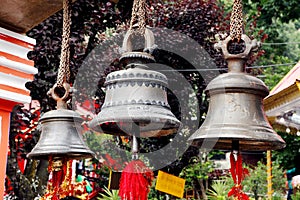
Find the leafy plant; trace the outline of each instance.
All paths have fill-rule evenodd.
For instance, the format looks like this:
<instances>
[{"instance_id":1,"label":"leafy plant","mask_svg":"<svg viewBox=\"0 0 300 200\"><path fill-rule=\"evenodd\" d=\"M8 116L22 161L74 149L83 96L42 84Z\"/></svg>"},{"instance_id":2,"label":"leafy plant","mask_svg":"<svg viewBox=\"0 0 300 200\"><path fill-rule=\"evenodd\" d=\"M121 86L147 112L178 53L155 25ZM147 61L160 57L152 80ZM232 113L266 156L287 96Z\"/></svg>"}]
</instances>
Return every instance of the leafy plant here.
<instances>
[{"instance_id":1,"label":"leafy plant","mask_svg":"<svg viewBox=\"0 0 300 200\"><path fill-rule=\"evenodd\" d=\"M272 196L272 200L282 200L282 195L276 193L276 194Z\"/></svg>"},{"instance_id":2,"label":"leafy plant","mask_svg":"<svg viewBox=\"0 0 300 200\"><path fill-rule=\"evenodd\" d=\"M265 197L267 194L267 166L262 162L258 162L256 167L245 166L249 171L249 176L246 176L242 183L243 191L249 194L249 199L254 199L255 196L260 197ZM223 200L228 199L227 194L230 189L234 184L232 180L231 176L226 176L219 180L213 181L211 187L208 191L208 198L212 200ZM272 162L272 188L274 192L272 199L282 199L284 195L285 191L285 180L282 168L281 169L277 161Z\"/></svg>"},{"instance_id":3,"label":"leafy plant","mask_svg":"<svg viewBox=\"0 0 300 200\"><path fill-rule=\"evenodd\" d=\"M203 153L202 156L192 157L190 160L190 164L184 168L180 174L181 177L185 178L186 182L186 189L190 189L193 188L196 192L197 193L197 188L199 188L200 186L201 195L205 200L206 198L206 190L208 186L208 183L209 173L213 171L214 169L214 163L210 160L208 159L210 156Z\"/></svg>"},{"instance_id":4,"label":"leafy plant","mask_svg":"<svg viewBox=\"0 0 300 200\"><path fill-rule=\"evenodd\" d=\"M296 157L300 155L299 153L300 145L300 137L296 137L293 135L288 134L280 132L277 133L283 138L286 143L286 147L283 149L275 151L272 153L272 157L277 161L280 166L281 166L285 169L290 169L300 165L298 160L295 159Z\"/></svg>"},{"instance_id":5,"label":"leafy plant","mask_svg":"<svg viewBox=\"0 0 300 200\"><path fill-rule=\"evenodd\" d=\"M110 190L105 186L104 185L104 189L103 189L106 194L100 193L101 197L96 198L99 200L118 200L121 198L118 195L119 191L117 190Z\"/></svg>"},{"instance_id":6,"label":"leafy plant","mask_svg":"<svg viewBox=\"0 0 300 200\"><path fill-rule=\"evenodd\" d=\"M264 163L259 161L256 167L251 169L248 165L250 175L245 177L244 181L242 183L243 187L243 191L248 193L255 194L255 193L259 196L265 196L267 193L267 167ZM272 189L278 194L283 194L285 191L285 180L283 171L280 167L277 162L273 162L272 169Z\"/></svg>"},{"instance_id":7,"label":"leafy plant","mask_svg":"<svg viewBox=\"0 0 300 200\"><path fill-rule=\"evenodd\" d=\"M207 195L209 200L224 200L228 199L227 196L227 194L230 188L230 186L227 181L228 181L227 179L224 179L220 180L214 180L212 184L211 185L211 189L208 189L207 191Z\"/></svg>"},{"instance_id":8,"label":"leafy plant","mask_svg":"<svg viewBox=\"0 0 300 200\"><path fill-rule=\"evenodd\" d=\"M293 200L299 200L300 198L300 193L298 190L295 194L291 195L292 199Z\"/></svg>"}]
</instances>

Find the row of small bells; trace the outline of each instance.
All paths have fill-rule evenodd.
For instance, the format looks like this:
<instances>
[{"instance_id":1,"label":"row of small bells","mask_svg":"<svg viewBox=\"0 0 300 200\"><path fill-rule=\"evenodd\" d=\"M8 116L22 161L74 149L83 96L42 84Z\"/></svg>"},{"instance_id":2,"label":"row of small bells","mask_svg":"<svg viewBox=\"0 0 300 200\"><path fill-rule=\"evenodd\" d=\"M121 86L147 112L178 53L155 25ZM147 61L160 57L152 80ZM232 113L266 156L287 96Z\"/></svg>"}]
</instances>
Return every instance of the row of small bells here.
<instances>
[{"instance_id":1,"label":"row of small bells","mask_svg":"<svg viewBox=\"0 0 300 200\"><path fill-rule=\"evenodd\" d=\"M244 64L255 45L247 36L243 35L242 39L245 43L245 51L239 54L230 54L227 49L230 37L218 45L222 50L229 67L229 72L218 76L208 84L206 92L210 97L209 109L204 123L189 139L195 145L200 147L229 150L262 151L283 148L285 143L269 124L264 113L262 102L263 98L268 95L268 89L262 81L244 72ZM95 131L115 135L134 135L134 126L140 127L135 137L157 137L172 134L177 132L181 124L171 111L167 99L166 89L167 85L167 77L161 73L148 69L146 64L155 61L152 55L145 52L154 47L153 33L147 28L145 34L145 47L144 52L131 51L130 40L132 36L129 32L125 36L123 44L124 54L122 54L121 61L127 63L127 69L110 73L105 80L106 92L105 101L98 116L90 122L89 126ZM94 157L94 153L86 146L82 138L81 117L75 112L64 108L44 113L40 120L42 131L40 139L27 157L37 159L46 159L50 156L55 157L62 157L70 159L80 159Z\"/></svg>"}]
</instances>

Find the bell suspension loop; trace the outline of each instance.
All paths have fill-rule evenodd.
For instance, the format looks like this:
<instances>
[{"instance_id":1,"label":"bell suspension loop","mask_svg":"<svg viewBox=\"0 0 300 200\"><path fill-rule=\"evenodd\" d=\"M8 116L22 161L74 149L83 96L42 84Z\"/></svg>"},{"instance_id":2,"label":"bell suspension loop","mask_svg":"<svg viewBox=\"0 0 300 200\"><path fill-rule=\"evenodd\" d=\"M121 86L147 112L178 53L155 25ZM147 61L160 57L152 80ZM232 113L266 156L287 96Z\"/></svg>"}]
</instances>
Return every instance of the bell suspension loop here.
<instances>
[{"instance_id":1,"label":"bell suspension loop","mask_svg":"<svg viewBox=\"0 0 300 200\"><path fill-rule=\"evenodd\" d=\"M57 80L53 87L49 90L48 95L50 95L57 103L57 109L66 109L67 107L66 102L69 97L70 93L70 86L69 82L70 76L70 71L69 67L70 61L70 36L71 14L71 0L63 0L63 26L62 43L61 47L60 64L58 70Z\"/></svg>"}]
</instances>

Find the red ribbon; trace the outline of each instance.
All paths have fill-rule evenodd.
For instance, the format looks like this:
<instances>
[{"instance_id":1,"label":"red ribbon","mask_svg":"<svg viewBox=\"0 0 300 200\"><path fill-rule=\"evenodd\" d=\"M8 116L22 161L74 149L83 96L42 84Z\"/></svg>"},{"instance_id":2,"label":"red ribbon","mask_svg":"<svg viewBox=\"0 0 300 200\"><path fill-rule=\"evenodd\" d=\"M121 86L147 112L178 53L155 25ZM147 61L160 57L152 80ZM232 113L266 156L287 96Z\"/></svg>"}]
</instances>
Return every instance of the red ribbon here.
<instances>
[{"instance_id":1,"label":"red ribbon","mask_svg":"<svg viewBox=\"0 0 300 200\"><path fill-rule=\"evenodd\" d=\"M242 187L241 183L245 176L249 174L248 169L242 167L242 157L239 151L237 154L237 160L235 160L233 153L234 152L231 152L230 157L230 162L231 166L230 171L235 185L234 185L228 193L228 197L233 196L239 200L249 200L249 197L242 191Z\"/></svg>"},{"instance_id":2,"label":"red ribbon","mask_svg":"<svg viewBox=\"0 0 300 200\"><path fill-rule=\"evenodd\" d=\"M141 160L133 160L125 167L121 175L120 184L119 196L120 196L122 200L147 200L147 197L150 190L149 187L151 186L151 182L153 179L153 172L148 168L146 166Z\"/></svg>"}]
</instances>

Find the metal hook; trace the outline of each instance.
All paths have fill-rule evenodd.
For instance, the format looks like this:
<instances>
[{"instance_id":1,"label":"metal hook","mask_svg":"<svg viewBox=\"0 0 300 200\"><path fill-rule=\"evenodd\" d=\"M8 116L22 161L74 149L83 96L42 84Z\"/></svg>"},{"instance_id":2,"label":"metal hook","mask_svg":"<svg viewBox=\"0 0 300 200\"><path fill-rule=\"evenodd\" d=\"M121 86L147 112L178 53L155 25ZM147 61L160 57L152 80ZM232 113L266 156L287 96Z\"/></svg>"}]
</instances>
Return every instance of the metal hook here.
<instances>
[{"instance_id":1,"label":"metal hook","mask_svg":"<svg viewBox=\"0 0 300 200\"><path fill-rule=\"evenodd\" d=\"M65 82L64 81L63 85L62 85L65 90L65 92L63 96L61 97L56 93L55 89L60 88L57 83L49 90L47 94L53 98L57 103L57 109L66 109L67 107L66 102L69 97L70 91L70 84Z\"/></svg>"}]
</instances>

